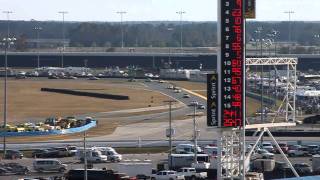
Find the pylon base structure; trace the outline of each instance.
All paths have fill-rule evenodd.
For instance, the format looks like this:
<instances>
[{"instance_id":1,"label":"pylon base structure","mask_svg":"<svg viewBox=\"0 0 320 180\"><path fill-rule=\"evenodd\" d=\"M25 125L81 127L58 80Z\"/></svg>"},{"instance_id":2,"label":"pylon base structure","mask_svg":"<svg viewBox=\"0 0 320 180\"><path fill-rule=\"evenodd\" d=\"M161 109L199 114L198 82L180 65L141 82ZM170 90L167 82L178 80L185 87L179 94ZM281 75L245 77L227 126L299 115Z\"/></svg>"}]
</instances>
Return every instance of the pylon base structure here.
<instances>
[{"instance_id":1,"label":"pylon base structure","mask_svg":"<svg viewBox=\"0 0 320 180\"><path fill-rule=\"evenodd\" d=\"M245 175L248 169L250 161L250 158L258 143L265 133L267 133L293 172L295 176L299 177L299 176L273 136L269 129L269 128L280 127L291 127L296 125L295 120L295 107L296 75L297 58L246 58L246 67L255 66L274 66L277 72L276 66L285 66L287 71L286 76L287 79L286 84L286 93L283 100L271 122L270 123L254 124L248 124L244 127L234 128L218 128L220 136L218 140L218 154L217 175L218 179L245 179ZM253 148L251 148L250 152L246 154L247 148L245 142L245 129L256 129L255 137L258 135ZM281 112L285 112L284 115L283 122L276 122L276 120L281 114Z\"/></svg>"}]
</instances>

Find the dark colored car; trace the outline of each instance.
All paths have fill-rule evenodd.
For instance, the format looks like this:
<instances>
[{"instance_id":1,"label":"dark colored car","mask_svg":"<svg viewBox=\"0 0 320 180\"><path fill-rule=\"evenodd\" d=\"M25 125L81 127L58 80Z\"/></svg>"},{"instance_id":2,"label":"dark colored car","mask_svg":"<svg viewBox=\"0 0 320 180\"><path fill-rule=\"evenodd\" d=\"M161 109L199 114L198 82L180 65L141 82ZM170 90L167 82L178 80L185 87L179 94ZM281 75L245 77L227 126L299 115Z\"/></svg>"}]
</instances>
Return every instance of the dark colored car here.
<instances>
[{"instance_id":1,"label":"dark colored car","mask_svg":"<svg viewBox=\"0 0 320 180\"><path fill-rule=\"evenodd\" d=\"M53 158L60 157L59 152L58 150L50 149L38 149L34 151L33 150L32 157L37 158Z\"/></svg>"},{"instance_id":2,"label":"dark colored car","mask_svg":"<svg viewBox=\"0 0 320 180\"><path fill-rule=\"evenodd\" d=\"M67 147L59 147L55 148L47 149L50 151L55 151L53 152L57 151L57 156L60 157L68 157L72 155L70 154Z\"/></svg>"},{"instance_id":3,"label":"dark colored car","mask_svg":"<svg viewBox=\"0 0 320 180\"><path fill-rule=\"evenodd\" d=\"M23 158L23 153L17 150L7 150L5 155L4 158L7 159L18 159L16 158L20 159Z\"/></svg>"},{"instance_id":4,"label":"dark colored car","mask_svg":"<svg viewBox=\"0 0 320 180\"><path fill-rule=\"evenodd\" d=\"M314 115L316 116L311 116L304 119L303 122L306 124L315 124L319 122L320 122L320 115Z\"/></svg>"},{"instance_id":5,"label":"dark colored car","mask_svg":"<svg viewBox=\"0 0 320 180\"><path fill-rule=\"evenodd\" d=\"M29 169L25 166L23 166L17 163L8 163L6 164L0 164L0 173L1 175L12 174L25 175L29 173Z\"/></svg>"},{"instance_id":6,"label":"dark colored car","mask_svg":"<svg viewBox=\"0 0 320 180\"><path fill-rule=\"evenodd\" d=\"M288 153L287 152L289 149L288 145L286 144L288 143L278 143L281 149L284 153ZM280 153L276 147L273 148L275 149L277 153Z\"/></svg>"},{"instance_id":7,"label":"dark colored car","mask_svg":"<svg viewBox=\"0 0 320 180\"><path fill-rule=\"evenodd\" d=\"M308 164L304 163L300 163L298 164L294 164L293 166L299 175L311 175L311 168Z\"/></svg>"}]
</instances>

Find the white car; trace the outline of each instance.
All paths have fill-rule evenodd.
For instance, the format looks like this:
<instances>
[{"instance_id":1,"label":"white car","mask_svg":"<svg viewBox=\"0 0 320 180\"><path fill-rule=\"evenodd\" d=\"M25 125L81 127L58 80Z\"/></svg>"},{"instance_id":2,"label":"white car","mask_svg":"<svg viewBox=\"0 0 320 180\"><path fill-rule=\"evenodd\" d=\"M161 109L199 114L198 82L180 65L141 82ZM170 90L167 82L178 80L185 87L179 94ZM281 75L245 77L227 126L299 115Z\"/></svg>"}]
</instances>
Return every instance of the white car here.
<instances>
[{"instance_id":1,"label":"white car","mask_svg":"<svg viewBox=\"0 0 320 180\"><path fill-rule=\"evenodd\" d=\"M270 142L263 142L262 145L262 149L268 150L267 151L272 153L276 151L275 150L273 146Z\"/></svg>"},{"instance_id":2,"label":"white car","mask_svg":"<svg viewBox=\"0 0 320 180\"><path fill-rule=\"evenodd\" d=\"M206 179L207 177L207 172L196 172L196 169L194 168L187 167L179 169L177 173L178 175L182 175L187 179L192 179L190 180L199 179Z\"/></svg>"},{"instance_id":3,"label":"white car","mask_svg":"<svg viewBox=\"0 0 320 180\"><path fill-rule=\"evenodd\" d=\"M179 154L190 154L194 153L194 145L192 144L178 144L175 149L176 153ZM197 151L198 153L202 152L202 150L198 145L197 147Z\"/></svg>"},{"instance_id":4,"label":"white car","mask_svg":"<svg viewBox=\"0 0 320 180\"><path fill-rule=\"evenodd\" d=\"M251 159L274 159L274 156L276 156L272 153L271 153L264 149L258 149L253 155L252 153Z\"/></svg>"},{"instance_id":5,"label":"white car","mask_svg":"<svg viewBox=\"0 0 320 180\"><path fill-rule=\"evenodd\" d=\"M185 179L183 175L178 175L176 171L166 170L162 171L159 171L158 173L151 175L151 180L183 180Z\"/></svg>"},{"instance_id":6,"label":"white car","mask_svg":"<svg viewBox=\"0 0 320 180\"><path fill-rule=\"evenodd\" d=\"M288 153L287 153L289 157L298 156L308 156L309 154L308 148L306 147L300 147L300 148L293 150L289 150Z\"/></svg>"}]
</instances>

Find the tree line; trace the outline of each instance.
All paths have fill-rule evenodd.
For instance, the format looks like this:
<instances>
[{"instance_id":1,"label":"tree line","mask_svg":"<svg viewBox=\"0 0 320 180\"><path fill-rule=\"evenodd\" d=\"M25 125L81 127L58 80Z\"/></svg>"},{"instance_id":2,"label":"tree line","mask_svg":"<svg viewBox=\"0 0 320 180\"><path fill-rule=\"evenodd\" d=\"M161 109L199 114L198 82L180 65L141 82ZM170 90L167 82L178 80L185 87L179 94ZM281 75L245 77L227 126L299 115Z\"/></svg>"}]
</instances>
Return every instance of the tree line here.
<instances>
[{"instance_id":1,"label":"tree line","mask_svg":"<svg viewBox=\"0 0 320 180\"><path fill-rule=\"evenodd\" d=\"M112 22L65 22L65 37L70 40L70 46L79 47L117 47L121 46L121 38L122 40L121 29L123 27L124 35L124 44L128 47L180 47L181 29L182 31L182 45L185 47L209 47L216 46L217 38L217 22L181 22L168 22L124 22L122 27L120 23ZM33 39L37 38L35 27L41 27L40 36L41 39L62 39L62 22L52 21L10 21L10 36L15 36L18 40L17 45L23 46L27 39ZM272 37L274 41L278 41L285 42L289 40L289 22L264 22L248 21L246 27L246 37L248 42L253 39L263 39L270 38L270 32L277 31L277 35ZM291 41L304 46L320 45L320 31L320 22L295 22L290 24ZM7 35L7 21L0 21L0 35L1 39ZM260 37L256 30L260 27L261 32Z\"/></svg>"}]
</instances>

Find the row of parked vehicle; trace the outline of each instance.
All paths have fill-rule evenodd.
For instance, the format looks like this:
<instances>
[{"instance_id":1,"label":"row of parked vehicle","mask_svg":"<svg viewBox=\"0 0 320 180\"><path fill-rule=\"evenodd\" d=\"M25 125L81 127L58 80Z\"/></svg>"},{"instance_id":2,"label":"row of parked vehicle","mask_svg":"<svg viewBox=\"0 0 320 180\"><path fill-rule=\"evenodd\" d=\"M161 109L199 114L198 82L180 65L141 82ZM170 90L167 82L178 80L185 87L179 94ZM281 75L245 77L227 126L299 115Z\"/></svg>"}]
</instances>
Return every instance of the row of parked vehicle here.
<instances>
[{"instance_id":1,"label":"row of parked vehicle","mask_svg":"<svg viewBox=\"0 0 320 180\"><path fill-rule=\"evenodd\" d=\"M317 154L320 154L320 146L318 145L289 145L286 143L281 142L283 143L278 143L282 151L290 157L305 156L309 156ZM262 157L262 158L269 159L274 157L274 153L280 153L276 147L271 143L269 142L264 142L260 144L259 144L255 152L256 153L260 154ZM250 144L247 149L248 152L251 148L252 148L253 144Z\"/></svg>"}]
</instances>

